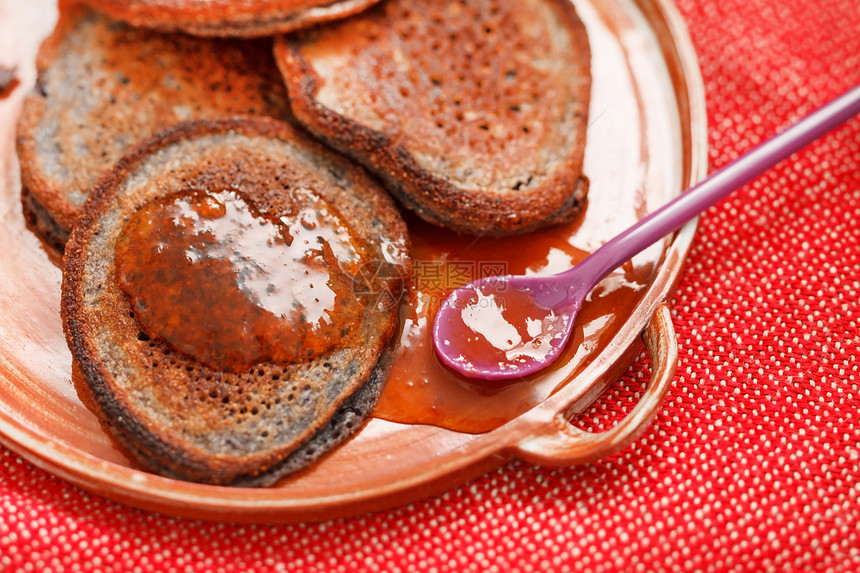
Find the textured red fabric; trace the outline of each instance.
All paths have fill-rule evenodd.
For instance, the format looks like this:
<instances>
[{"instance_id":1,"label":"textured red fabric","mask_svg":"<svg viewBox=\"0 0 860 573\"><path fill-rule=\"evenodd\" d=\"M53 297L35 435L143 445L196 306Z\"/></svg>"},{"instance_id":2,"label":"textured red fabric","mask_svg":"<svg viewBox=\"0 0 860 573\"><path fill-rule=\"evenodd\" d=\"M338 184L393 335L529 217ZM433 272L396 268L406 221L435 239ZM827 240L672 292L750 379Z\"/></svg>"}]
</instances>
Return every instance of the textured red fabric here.
<instances>
[{"instance_id":1,"label":"textured red fabric","mask_svg":"<svg viewBox=\"0 0 860 573\"><path fill-rule=\"evenodd\" d=\"M709 211L703 219L673 306L680 347L680 367L663 409L636 445L599 462L578 468L552 469L515 462L444 495L385 512L320 524L273 526L212 524L163 517L121 506L81 491L29 465L4 449L0 455L0 570L9 571L466 571L671 571L860 571L860 373L860 119L854 120ZM718 167L796 118L860 81L860 8L855 0L677 0L699 54L707 92L711 164ZM618 417L618 404L627 407L642 389L644 365L638 364L578 423L600 428Z\"/></svg>"}]
</instances>

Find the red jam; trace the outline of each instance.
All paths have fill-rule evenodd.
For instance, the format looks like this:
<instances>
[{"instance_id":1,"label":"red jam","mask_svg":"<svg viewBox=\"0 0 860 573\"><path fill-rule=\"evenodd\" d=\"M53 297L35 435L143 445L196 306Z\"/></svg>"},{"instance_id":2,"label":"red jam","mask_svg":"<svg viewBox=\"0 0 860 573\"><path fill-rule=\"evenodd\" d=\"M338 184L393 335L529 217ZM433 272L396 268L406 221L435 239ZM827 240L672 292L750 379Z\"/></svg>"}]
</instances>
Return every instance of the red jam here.
<instances>
[{"instance_id":1,"label":"red jam","mask_svg":"<svg viewBox=\"0 0 860 573\"><path fill-rule=\"evenodd\" d=\"M260 362L293 363L307 361L332 349L360 320L365 308L348 275L341 269L357 263L347 225L321 198L307 194L286 218L274 219L257 212L241 193L233 190L182 192L144 205L128 222L117 248L119 283L129 297L137 318L146 334L162 338L172 346L213 368L238 372Z\"/></svg>"}]
</instances>

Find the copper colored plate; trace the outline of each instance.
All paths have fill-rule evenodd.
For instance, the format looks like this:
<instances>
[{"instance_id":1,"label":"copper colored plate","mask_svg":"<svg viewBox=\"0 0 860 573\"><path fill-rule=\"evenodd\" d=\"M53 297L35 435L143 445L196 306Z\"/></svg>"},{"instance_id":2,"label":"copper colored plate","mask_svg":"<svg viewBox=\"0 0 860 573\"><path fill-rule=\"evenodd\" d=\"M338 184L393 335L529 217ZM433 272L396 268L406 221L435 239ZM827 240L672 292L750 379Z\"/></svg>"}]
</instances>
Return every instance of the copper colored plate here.
<instances>
[{"instance_id":1,"label":"copper colored plate","mask_svg":"<svg viewBox=\"0 0 860 573\"><path fill-rule=\"evenodd\" d=\"M91 412L80 402L71 380L71 358L64 341L59 315L60 270L43 245L25 228L19 204L20 184L14 150L14 126L24 89L20 87L0 103L0 242L5 247L0 259L0 441L36 465L80 487L123 503L176 515L220 520L279 522L325 519L394 506L455 486L516 456L542 463L562 465L587 461L630 443L651 419L671 381L675 358L673 333L664 302L672 293L696 228L691 223L674 237L642 255L644 263L656 269L633 305L612 310L616 324L608 340L587 355L571 351L564 366L553 373L554 392L541 403L493 431L471 434L425 425L397 423L375 418L355 438L312 468L274 488L253 490L207 486L167 479L137 470L110 441ZM575 6L586 25L592 46L594 82L585 169L593 184L587 213L571 239L577 248L589 251L706 174L706 135L704 93L694 53L681 20L669 0L575 0ZM583 410L614 379L641 347L640 334L645 328L655 378L639 406L616 428L604 434L586 435L566 423L562 414ZM40 39L50 31L54 10L46 0L30 3L0 2L0 57L13 58L0 64L18 67L22 86L33 85L33 58Z\"/></svg>"}]
</instances>

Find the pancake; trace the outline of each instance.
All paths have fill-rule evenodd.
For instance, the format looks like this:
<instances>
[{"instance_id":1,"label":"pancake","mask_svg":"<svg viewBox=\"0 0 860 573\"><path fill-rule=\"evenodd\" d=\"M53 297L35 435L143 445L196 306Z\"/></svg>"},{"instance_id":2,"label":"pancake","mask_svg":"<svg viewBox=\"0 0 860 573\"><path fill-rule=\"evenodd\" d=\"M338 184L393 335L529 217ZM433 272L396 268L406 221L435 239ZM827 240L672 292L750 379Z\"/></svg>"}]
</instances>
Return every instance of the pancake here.
<instances>
[{"instance_id":1,"label":"pancake","mask_svg":"<svg viewBox=\"0 0 860 573\"><path fill-rule=\"evenodd\" d=\"M68 344L95 411L111 434L143 468L175 478L222 485L269 485L306 465L356 432L376 401L382 377L377 363L398 325L399 296L410 273L408 233L392 200L363 169L283 123L259 117L209 122L187 122L165 130L129 152L98 185L86 203L66 249L62 288L62 317Z\"/></svg>"},{"instance_id":2,"label":"pancake","mask_svg":"<svg viewBox=\"0 0 860 573\"><path fill-rule=\"evenodd\" d=\"M256 37L288 32L323 22L346 17L359 12L374 4L380 0L256 0L250 1L222 0L87 0L90 4L115 18L125 21L133 25L171 32L183 32L200 36L239 37Z\"/></svg>"},{"instance_id":3,"label":"pancake","mask_svg":"<svg viewBox=\"0 0 860 573\"><path fill-rule=\"evenodd\" d=\"M214 119L241 114L265 115L283 119L290 116L282 81L272 58L270 41L207 40L183 35L164 35L118 23L81 6L63 3L56 31L42 46L37 63L39 74L36 89L26 97L19 122L17 145L21 168L23 209L31 227L60 251L95 180L112 168L124 152L159 129L183 120Z\"/></svg>"},{"instance_id":4,"label":"pancake","mask_svg":"<svg viewBox=\"0 0 860 573\"><path fill-rule=\"evenodd\" d=\"M276 59L284 77L294 115L310 132L377 173L400 202L428 221L466 233L498 235L520 234L574 218L585 203L589 183L582 172L590 94L590 51L585 29L568 0L528 0L521 2L478 0L442 4L428 0L389 0L353 18L282 37L276 43Z\"/></svg>"}]
</instances>

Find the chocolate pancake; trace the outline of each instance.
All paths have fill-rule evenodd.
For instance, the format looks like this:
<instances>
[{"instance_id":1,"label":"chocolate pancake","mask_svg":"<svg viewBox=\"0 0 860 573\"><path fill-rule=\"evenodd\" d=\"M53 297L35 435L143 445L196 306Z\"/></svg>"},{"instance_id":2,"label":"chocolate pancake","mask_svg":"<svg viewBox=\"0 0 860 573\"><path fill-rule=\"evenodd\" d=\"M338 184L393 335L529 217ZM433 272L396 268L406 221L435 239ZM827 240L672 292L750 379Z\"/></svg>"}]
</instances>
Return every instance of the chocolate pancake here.
<instances>
[{"instance_id":1,"label":"chocolate pancake","mask_svg":"<svg viewBox=\"0 0 860 573\"><path fill-rule=\"evenodd\" d=\"M183 32L203 36L220 36L255 37L293 31L318 23L346 17L364 10L380 0L259 0L238 2L234 0L86 0L92 5L117 18L134 25L172 32Z\"/></svg>"},{"instance_id":2,"label":"chocolate pancake","mask_svg":"<svg viewBox=\"0 0 860 573\"><path fill-rule=\"evenodd\" d=\"M183 35L164 35L148 30L135 29L77 5L62 3L58 27L42 47L37 63L39 74L36 90L26 98L18 127L18 149L23 187L22 202L30 226L60 250L92 185L132 146L157 130L182 120L213 119L240 114L255 114L286 118L289 114L285 91L272 57L270 41L207 40Z\"/></svg>"},{"instance_id":3,"label":"chocolate pancake","mask_svg":"<svg viewBox=\"0 0 860 573\"><path fill-rule=\"evenodd\" d=\"M214 484L267 485L308 464L355 432L372 409L381 385L380 356L397 327L399 296L411 270L407 231L392 200L364 170L283 123L266 119L235 119L216 122L188 122L170 128L130 151L95 188L66 247L62 292L62 317L67 340L91 403L108 430L142 467L171 477Z\"/></svg>"},{"instance_id":4,"label":"chocolate pancake","mask_svg":"<svg viewBox=\"0 0 860 573\"><path fill-rule=\"evenodd\" d=\"M276 42L276 60L282 71L295 117L317 136L376 172L399 200L427 220L463 232L498 235L521 233L574 218L585 202L588 183L582 172L590 94L590 52L586 31L569 0L528 0L521 2L478 0L439 3L428 0L389 0L353 18L283 37Z\"/></svg>"}]
</instances>

